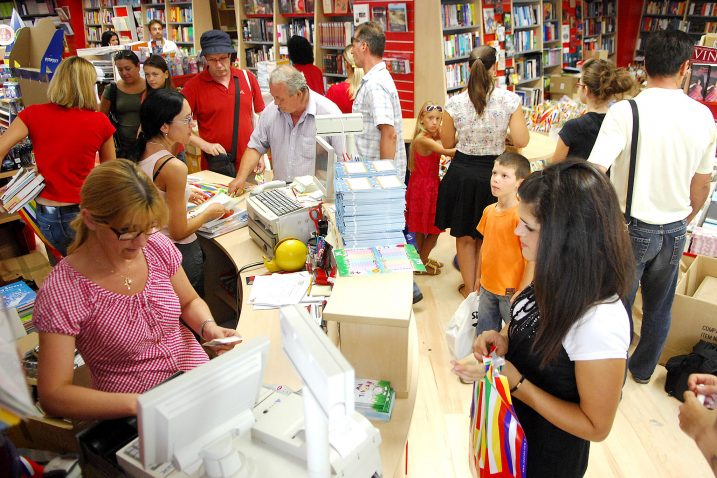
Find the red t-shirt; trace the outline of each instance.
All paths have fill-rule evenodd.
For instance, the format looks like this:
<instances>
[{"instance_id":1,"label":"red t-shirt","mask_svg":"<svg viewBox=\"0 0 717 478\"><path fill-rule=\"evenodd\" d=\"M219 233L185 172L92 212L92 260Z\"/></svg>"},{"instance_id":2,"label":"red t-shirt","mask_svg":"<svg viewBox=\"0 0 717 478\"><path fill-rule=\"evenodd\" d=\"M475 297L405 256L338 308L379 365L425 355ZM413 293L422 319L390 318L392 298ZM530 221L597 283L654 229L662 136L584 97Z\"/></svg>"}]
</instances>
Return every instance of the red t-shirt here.
<instances>
[{"instance_id":1,"label":"red t-shirt","mask_svg":"<svg viewBox=\"0 0 717 478\"><path fill-rule=\"evenodd\" d=\"M352 113L353 99L350 98L349 89L350 84L344 81L333 85L327 90L326 97L335 103L344 114Z\"/></svg>"},{"instance_id":2,"label":"red t-shirt","mask_svg":"<svg viewBox=\"0 0 717 478\"><path fill-rule=\"evenodd\" d=\"M312 64L307 64L303 65L297 64L293 64L293 67L304 74L308 87L312 90L324 96L325 92L322 72L319 68Z\"/></svg>"},{"instance_id":3,"label":"red t-shirt","mask_svg":"<svg viewBox=\"0 0 717 478\"><path fill-rule=\"evenodd\" d=\"M251 72L247 72L251 87L246 81L243 71L232 67L230 83L227 88L213 80L207 69L187 82L181 92L187 100L198 123L200 137L208 142L221 144L229 154L232 149L232 127L234 119L235 89L234 83L238 78L240 89L240 112L236 164L238 168L242 156L246 148L253 130L252 119L252 112L260 113L265 107L259 84L256 78ZM202 154L202 168L207 169L206 159Z\"/></svg>"},{"instance_id":4,"label":"red t-shirt","mask_svg":"<svg viewBox=\"0 0 717 478\"><path fill-rule=\"evenodd\" d=\"M96 155L106 141L111 138L115 130L104 113L76 108L67 108L51 103L28 106L17 115L28 128L38 169L45 179L45 187L39 197L59 202L80 204L80 188L95 164Z\"/></svg>"}]
</instances>

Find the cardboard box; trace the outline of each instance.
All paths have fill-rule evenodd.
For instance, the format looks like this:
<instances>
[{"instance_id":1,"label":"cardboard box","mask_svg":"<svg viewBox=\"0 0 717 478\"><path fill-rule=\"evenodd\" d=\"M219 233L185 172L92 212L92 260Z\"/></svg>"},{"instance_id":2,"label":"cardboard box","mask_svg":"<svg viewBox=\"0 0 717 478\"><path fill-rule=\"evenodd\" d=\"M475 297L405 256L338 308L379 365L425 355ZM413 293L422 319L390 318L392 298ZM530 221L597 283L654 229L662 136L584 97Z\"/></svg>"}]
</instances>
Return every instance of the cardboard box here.
<instances>
[{"instance_id":1,"label":"cardboard box","mask_svg":"<svg viewBox=\"0 0 717 478\"><path fill-rule=\"evenodd\" d=\"M579 81L579 77L566 75L552 75L550 78L550 91L552 98L556 100L560 98L561 96L566 95L572 98L577 92L577 84Z\"/></svg>"},{"instance_id":2,"label":"cardboard box","mask_svg":"<svg viewBox=\"0 0 717 478\"><path fill-rule=\"evenodd\" d=\"M697 342L701 339L717 345L717 304L712 297L710 301L695 297L696 292L707 276L717 277L717 259L699 255L692 263L687 271L678 282L672 309L672 321L669 334L659 362L664 365L670 357L690 353Z\"/></svg>"},{"instance_id":3,"label":"cardboard box","mask_svg":"<svg viewBox=\"0 0 717 478\"><path fill-rule=\"evenodd\" d=\"M75 436L79 431L87 427L92 422L73 422L59 418L43 417L29 417L19 424L7 430L7 435L16 447L51 451L62 454L71 452L79 453L79 446ZM23 355L38 345L39 338L36 332L20 338L16 342L18 351ZM81 366L75 370L73 377L73 384L88 387L90 383L89 372L86 366ZM34 380L27 379L29 383L34 384Z\"/></svg>"},{"instance_id":4,"label":"cardboard box","mask_svg":"<svg viewBox=\"0 0 717 478\"><path fill-rule=\"evenodd\" d=\"M600 59L607 60L608 58L608 51L606 50L585 50L583 56L583 60L594 59Z\"/></svg>"},{"instance_id":5,"label":"cardboard box","mask_svg":"<svg viewBox=\"0 0 717 478\"><path fill-rule=\"evenodd\" d=\"M17 37L9 58L10 65L19 65L17 71L24 106L29 106L35 104L47 103L47 89L49 85L48 81L40 76L40 69L43 59L48 52L48 48L57 30L52 18L41 18L36 22L35 26L18 29ZM55 58L58 65L60 59Z\"/></svg>"},{"instance_id":6,"label":"cardboard box","mask_svg":"<svg viewBox=\"0 0 717 478\"><path fill-rule=\"evenodd\" d=\"M7 282L13 281L19 278L28 281L34 281L39 288L52 269L47 259L41 252L33 252L29 254L0 260L0 279Z\"/></svg>"}]
</instances>

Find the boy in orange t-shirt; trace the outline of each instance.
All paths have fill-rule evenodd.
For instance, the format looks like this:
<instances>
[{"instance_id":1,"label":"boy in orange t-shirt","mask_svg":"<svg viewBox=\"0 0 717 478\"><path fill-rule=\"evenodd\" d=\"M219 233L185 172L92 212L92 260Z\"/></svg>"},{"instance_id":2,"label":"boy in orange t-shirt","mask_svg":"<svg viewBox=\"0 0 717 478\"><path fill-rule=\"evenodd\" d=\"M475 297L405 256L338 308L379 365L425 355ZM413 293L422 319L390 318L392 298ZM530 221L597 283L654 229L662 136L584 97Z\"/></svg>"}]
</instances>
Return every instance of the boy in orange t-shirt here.
<instances>
[{"instance_id":1,"label":"boy in orange t-shirt","mask_svg":"<svg viewBox=\"0 0 717 478\"><path fill-rule=\"evenodd\" d=\"M483 237L478 256L475 290L480 291L480 300L476 330L477 335L486 330L500 330L502 326L501 320L507 324L510 320L510 303L513 296L532 282L534 271L534 263L525 261L522 255L520 240L514 233L520 220L517 210L518 203L517 190L521 183L530 173L530 163L524 156L514 153L503 153L495 160L491 178L491 192L497 198L497 202L486 207L477 228Z\"/></svg>"}]
</instances>

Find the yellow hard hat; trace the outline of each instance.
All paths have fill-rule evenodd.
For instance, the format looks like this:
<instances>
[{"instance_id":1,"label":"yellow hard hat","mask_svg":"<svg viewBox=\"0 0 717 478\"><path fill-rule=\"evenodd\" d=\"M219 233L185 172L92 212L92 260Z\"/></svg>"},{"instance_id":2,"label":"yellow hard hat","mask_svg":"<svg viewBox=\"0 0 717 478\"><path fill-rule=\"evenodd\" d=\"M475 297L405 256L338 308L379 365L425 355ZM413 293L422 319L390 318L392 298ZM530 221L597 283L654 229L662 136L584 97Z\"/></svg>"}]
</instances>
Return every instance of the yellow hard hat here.
<instances>
[{"instance_id":1,"label":"yellow hard hat","mask_svg":"<svg viewBox=\"0 0 717 478\"><path fill-rule=\"evenodd\" d=\"M265 256L263 257L265 266L269 272L275 272L279 271L294 272L302 270L305 266L308 250L306 245L298 239L291 238L287 238L278 243L274 249L274 259L270 260Z\"/></svg>"}]
</instances>

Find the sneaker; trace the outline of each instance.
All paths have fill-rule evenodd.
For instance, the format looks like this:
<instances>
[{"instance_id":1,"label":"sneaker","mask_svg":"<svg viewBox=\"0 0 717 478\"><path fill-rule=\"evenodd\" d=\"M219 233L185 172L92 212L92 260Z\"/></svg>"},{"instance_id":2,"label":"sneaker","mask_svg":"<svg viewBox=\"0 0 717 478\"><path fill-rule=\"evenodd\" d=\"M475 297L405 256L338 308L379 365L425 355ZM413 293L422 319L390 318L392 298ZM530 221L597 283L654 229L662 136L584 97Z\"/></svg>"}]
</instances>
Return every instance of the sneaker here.
<instances>
[{"instance_id":1,"label":"sneaker","mask_svg":"<svg viewBox=\"0 0 717 478\"><path fill-rule=\"evenodd\" d=\"M413 302L411 303L415 304L419 302L423 299L423 295L420 289L414 280L413 285Z\"/></svg>"},{"instance_id":2,"label":"sneaker","mask_svg":"<svg viewBox=\"0 0 717 478\"><path fill-rule=\"evenodd\" d=\"M650 381L650 377L644 379L636 377L631 371L630 374L633 381L639 384L648 384Z\"/></svg>"}]
</instances>

